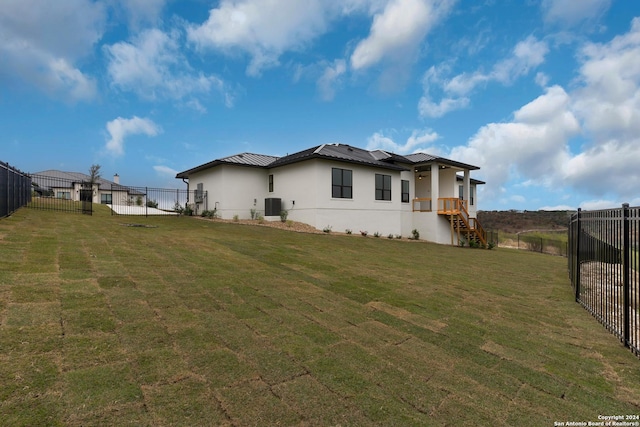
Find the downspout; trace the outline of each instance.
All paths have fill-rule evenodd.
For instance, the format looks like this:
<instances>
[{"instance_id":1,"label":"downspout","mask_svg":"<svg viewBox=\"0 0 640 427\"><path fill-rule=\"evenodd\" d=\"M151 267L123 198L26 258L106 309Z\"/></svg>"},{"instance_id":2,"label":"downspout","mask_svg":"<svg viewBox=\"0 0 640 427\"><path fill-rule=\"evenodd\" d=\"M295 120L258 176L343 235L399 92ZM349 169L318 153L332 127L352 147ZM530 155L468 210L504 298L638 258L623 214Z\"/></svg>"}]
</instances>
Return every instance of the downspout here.
<instances>
[{"instance_id":1,"label":"downspout","mask_svg":"<svg viewBox=\"0 0 640 427\"><path fill-rule=\"evenodd\" d=\"M187 208L189 201L189 182L183 178L182 177L183 184L184 182L187 186L187 196L185 206L185 208Z\"/></svg>"}]
</instances>

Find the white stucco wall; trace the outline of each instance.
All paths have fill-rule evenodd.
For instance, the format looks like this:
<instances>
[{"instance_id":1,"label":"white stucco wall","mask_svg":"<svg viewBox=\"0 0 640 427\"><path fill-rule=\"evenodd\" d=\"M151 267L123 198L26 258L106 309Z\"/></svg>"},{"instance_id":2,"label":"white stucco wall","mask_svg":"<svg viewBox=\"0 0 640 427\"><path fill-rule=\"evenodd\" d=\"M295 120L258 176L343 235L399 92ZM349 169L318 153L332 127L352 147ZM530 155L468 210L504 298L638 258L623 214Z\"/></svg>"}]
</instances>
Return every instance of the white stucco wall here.
<instances>
[{"instance_id":1,"label":"white stucco wall","mask_svg":"<svg viewBox=\"0 0 640 427\"><path fill-rule=\"evenodd\" d=\"M198 183L203 183L203 188L207 193L207 200L208 210L215 210L222 219L232 219L236 214L241 219L251 219L251 209L255 209L264 215L264 198L268 188L267 173L264 169L248 167L221 165L214 168L192 174L189 178L189 191L196 191ZM206 209L201 206L201 210Z\"/></svg>"},{"instance_id":2,"label":"white stucco wall","mask_svg":"<svg viewBox=\"0 0 640 427\"><path fill-rule=\"evenodd\" d=\"M242 219L250 219L250 209L255 209L264 215L265 198L281 198L283 209L288 210L288 219L309 224L320 230L329 227L336 232L344 232L349 228L354 234L365 230L371 235L377 232L384 236L391 234L410 238L413 228L419 230L421 239L447 244L451 243L450 225L446 217L438 216L436 212L412 212L412 199L416 197L430 197L430 178L427 173L422 180L416 182L414 170L397 171L323 159L313 159L270 169L223 165L193 174L189 177L189 190L195 190L200 182L207 193L208 210L216 209L221 218L231 219L236 215ZM353 198L332 198L332 168L348 169L352 171L352 184ZM454 169L439 169L439 197L457 197L458 188ZM375 174L390 175L392 188L391 202L375 200ZM410 203L401 203L401 180L409 181ZM273 191L269 192L268 180L269 174L273 175ZM278 221L279 216L264 219Z\"/></svg>"}]
</instances>

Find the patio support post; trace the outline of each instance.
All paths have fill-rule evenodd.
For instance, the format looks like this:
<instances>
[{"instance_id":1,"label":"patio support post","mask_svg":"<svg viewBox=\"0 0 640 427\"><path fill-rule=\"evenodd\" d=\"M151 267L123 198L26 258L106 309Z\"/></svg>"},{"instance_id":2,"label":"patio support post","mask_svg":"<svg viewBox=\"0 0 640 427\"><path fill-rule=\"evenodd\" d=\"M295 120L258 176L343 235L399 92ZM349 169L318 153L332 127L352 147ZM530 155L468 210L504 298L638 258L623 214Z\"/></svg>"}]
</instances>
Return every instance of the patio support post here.
<instances>
[{"instance_id":1,"label":"patio support post","mask_svg":"<svg viewBox=\"0 0 640 427\"><path fill-rule=\"evenodd\" d=\"M431 190L432 210L435 202L435 207L436 213L439 209L439 164L431 164Z\"/></svg>"},{"instance_id":2,"label":"patio support post","mask_svg":"<svg viewBox=\"0 0 640 427\"><path fill-rule=\"evenodd\" d=\"M467 204L466 208L468 212L471 208L470 183L470 170L466 169L464 170L463 189L463 197Z\"/></svg>"}]
</instances>

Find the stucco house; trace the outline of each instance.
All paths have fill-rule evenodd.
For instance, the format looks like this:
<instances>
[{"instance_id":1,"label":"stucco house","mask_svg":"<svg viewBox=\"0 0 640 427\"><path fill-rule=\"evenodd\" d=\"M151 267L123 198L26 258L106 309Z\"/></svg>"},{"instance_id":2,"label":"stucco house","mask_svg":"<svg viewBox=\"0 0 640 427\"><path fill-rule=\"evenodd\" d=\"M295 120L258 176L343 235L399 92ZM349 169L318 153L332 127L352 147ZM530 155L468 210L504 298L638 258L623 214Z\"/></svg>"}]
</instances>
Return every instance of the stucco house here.
<instances>
[{"instance_id":1,"label":"stucco house","mask_svg":"<svg viewBox=\"0 0 640 427\"><path fill-rule=\"evenodd\" d=\"M97 203L113 205L125 205L142 204L146 203L146 198L145 194L125 186L120 185L118 174L114 175L114 180L110 181L103 178L98 178L90 190L87 185L90 181L90 175L77 172L67 172L56 170L48 170L31 174L32 182L32 190L36 197L49 197L74 201L80 201L83 194L88 195L93 203Z\"/></svg>"},{"instance_id":2,"label":"stucco house","mask_svg":"<svg viewBox=\"0 0 640 427\"><path fill-rule=\"evenodd\" d=\"M477 186L485 183L470 177L471 172L479 167L423 153L399 155L381 150L371 151L343 144L324 144L282 157L245 153L214 160L177 174L197 196L189 202L196 213L213 209L222 219L249 218L251 211L260 211L267 220L280 220L280 210L287 210L288 219L312 225L321 230L329 227L335 231L351 230L355 233L366 230L371 234L412 236L412 230L418 230L421 239L440 243L457 245L462 240L486 243L486 236L476 219L477 201ZM207 191L208 206L203 205L197 195Z\"/></svg>"}]
</instances>

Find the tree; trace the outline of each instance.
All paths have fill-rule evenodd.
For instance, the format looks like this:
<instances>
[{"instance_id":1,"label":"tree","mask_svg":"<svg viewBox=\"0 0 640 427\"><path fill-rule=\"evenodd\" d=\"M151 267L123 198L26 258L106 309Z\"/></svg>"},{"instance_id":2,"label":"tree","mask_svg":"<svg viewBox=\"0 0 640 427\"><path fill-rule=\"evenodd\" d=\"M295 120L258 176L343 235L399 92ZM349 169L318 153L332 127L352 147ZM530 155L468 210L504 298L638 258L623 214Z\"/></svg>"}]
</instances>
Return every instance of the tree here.
<instances>
[{"instance_id":1,"label":"tree","mask_svg":"<svg viewBox=\"0 0 640 427\"><path fill-rule=\"evenodd\" d=\"M90 176L88 184L89 184L89 188L93 188L94 184L101 178L100 172L101 166L97 164L93 164L90 168L89 173L90 171L89 176Z\"/></svg>"}]
</instances>

